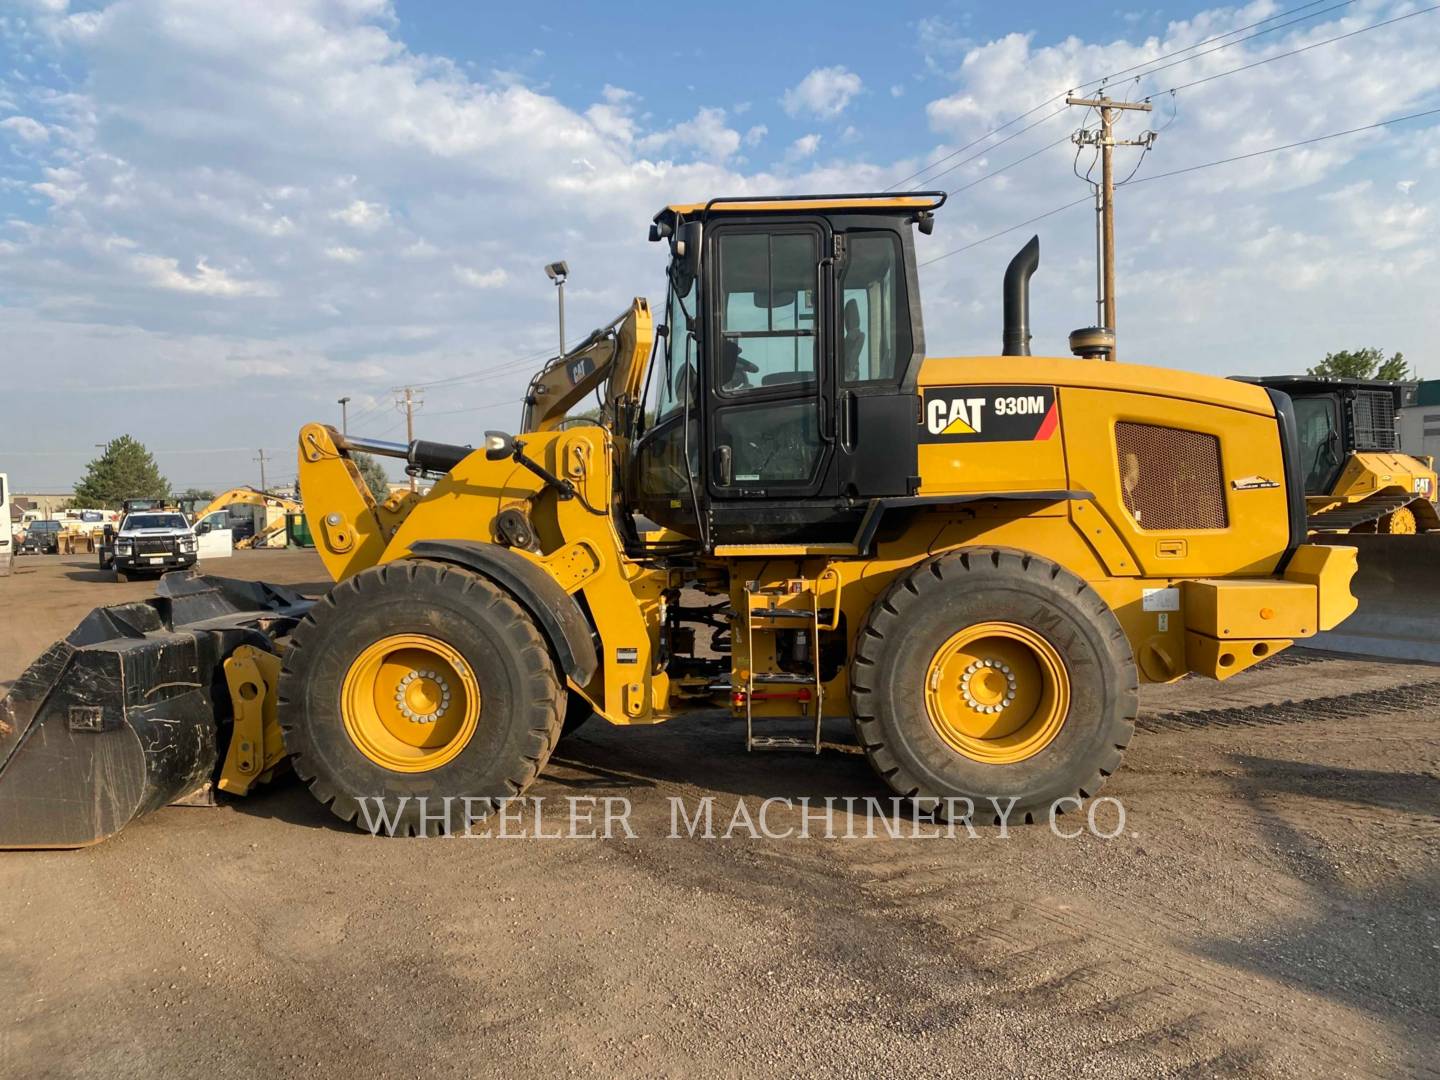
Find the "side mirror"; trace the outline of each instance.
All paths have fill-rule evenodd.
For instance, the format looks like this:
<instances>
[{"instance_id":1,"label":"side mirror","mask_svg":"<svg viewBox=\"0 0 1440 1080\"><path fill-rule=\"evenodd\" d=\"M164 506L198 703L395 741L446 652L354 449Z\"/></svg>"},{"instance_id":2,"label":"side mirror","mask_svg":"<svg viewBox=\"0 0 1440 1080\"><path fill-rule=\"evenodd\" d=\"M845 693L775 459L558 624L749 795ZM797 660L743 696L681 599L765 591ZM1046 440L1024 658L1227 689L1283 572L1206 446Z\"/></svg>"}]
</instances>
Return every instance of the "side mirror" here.
<instances>
[{"instance_id":1,"label":"side mirror","mask_svg":"<svg viewBox=\"0 0 1440 1080\"><path fill-rule=\"evenodd\" d=\"M105 540L108 541L112 540L115 534L115 530L113 525L107 523L103 526L102 533Z\"/></svg>"},{"instance_id":2,"label":"side mirror","mask_svg":"<svg viewBox=\"0 0 1440 1080\"><path fill-rule=\"evenodd\" d=\"M485 454L488 460L501 460L515 455L515 440L513 436L506 433L495 431L486 431L484 439Z\"/></svg>"},{"instance_id":3,"label":"side mirror","mask_svg":"<svg viewBox=\"0 0 1440 1080\"><path fill-rule=\"evenodd\" d=\"M198 535L202 535L207 534L212 531L212 525L208 522L203 522L196 526L195 531Z\"/></svg>"},{"instance_id":4,"label":"side mirror","mask_svg":"<svg viewBox=\"0 0 1440 1080\"><path fill-rule=\"evenodd\" d=\"M672 282L677 292L683 296L688 294L699 273L703 243L703 227L699 221L691 221L682 224L678 236L672 241Z\"/></svg>"}]
</instances>

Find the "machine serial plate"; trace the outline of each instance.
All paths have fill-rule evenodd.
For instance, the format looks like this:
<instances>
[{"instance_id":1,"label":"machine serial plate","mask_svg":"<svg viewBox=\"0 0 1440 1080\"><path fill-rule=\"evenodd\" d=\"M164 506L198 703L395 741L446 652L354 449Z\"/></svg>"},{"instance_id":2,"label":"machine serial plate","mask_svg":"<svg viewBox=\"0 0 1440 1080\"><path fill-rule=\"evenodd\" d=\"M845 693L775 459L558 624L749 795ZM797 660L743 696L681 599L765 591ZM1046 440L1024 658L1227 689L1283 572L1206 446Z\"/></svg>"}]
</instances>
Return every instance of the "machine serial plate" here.
<instances>
[{"instance_id":1,"label":"machine serial plate","mask_svg":"<svg viewBox=\"0 0 1440 1080\"><path fill-rule=\"evenodd\" d=\"M1054 388L1046 386L950 386L928 388L924 391L920 440L926 442L1044 441L1052 438L1058 428L1058 405Z\"/></svg>"}]
</instances>

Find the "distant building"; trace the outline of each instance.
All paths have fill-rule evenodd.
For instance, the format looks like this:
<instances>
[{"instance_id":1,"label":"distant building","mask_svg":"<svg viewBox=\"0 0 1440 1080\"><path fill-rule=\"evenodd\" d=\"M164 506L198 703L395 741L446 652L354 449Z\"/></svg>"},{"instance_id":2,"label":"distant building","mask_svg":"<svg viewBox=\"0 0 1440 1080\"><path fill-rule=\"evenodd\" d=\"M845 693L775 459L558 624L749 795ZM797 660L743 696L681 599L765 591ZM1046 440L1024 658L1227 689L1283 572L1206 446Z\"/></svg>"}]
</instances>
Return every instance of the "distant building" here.
<instances>
[{"instance_id":1,"label":"distant building","mask_svg":"<svg viewBox=\"0 0 1440 1080\"><path fill-rule=\"evenodd\" d=\"M12 498L12 519L16 516L15 511L18 506L23 511L37 511L40 519L49 519L54 517L62 507L72 501L74 497L73 491L57 493L16 493Z\"/></svg>"},{"instance_id":2,"label":"distant building","mask_svg":"<svg viewBox=\"0 0 1440 1080\"><path fill-rule=\"evenodd\" d=\"M1398 420L1401 448L1405 453L1415 455L1429 455L1440 460L1440 380L1423 380L1416 384L1413 398L1407 398L1406 406L1400 410Z\"/></svg>"}]
</instances>

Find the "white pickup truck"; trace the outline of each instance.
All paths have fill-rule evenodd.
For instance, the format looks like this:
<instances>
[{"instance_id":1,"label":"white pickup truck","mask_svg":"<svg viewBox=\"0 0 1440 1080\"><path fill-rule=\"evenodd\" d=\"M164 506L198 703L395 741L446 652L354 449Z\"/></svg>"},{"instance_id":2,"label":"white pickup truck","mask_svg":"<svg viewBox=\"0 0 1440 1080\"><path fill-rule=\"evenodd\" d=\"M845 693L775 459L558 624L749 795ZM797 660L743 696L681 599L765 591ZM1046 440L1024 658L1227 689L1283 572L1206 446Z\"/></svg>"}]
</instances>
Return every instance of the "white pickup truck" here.
<instances>
[{"instance_id":1,"label":"white pickup truck","mask_svg":"<svg viewBox=\"0 0 1440 1080\"><path fill-rule=\"evenodd\" d=\"M187 568L194 565L197 559L197 537L184 515L177 511L158 511L136 511L126 514L110 542L101 550L100 561L103 569L107 564L119 581L150 574L158 575L168 570Z\"/></svg>"}]
</instances>

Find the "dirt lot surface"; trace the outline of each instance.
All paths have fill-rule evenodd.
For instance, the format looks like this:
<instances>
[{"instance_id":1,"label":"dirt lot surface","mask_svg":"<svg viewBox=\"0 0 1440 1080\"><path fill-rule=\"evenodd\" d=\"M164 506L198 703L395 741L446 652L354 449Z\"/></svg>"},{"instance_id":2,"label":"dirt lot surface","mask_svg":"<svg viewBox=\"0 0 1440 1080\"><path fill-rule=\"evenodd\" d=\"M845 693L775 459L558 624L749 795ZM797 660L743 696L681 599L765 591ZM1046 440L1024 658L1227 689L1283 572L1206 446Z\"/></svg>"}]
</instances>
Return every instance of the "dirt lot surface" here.
<instances>
[{"instance_id":1,"label":"dirt lot surface","mask_svg":"<svg viewBox=\"0 0 1440 1080\"><path fill-rule=\"evenodd\" d=\"M167 808L87 852L0 854L0 1076L150 1077L579 1075L1062 1076L1436 1076L1440 1054L1440 669L1289 654L1223 685L1197 681L1146 690L1141 730L1106 794L1124 801L1121 835L1059 838L1045 825L978 829L978 838L866 837L825 839L671 838L671 799L713 796L715 832L723 832L742 798L753 812L765 797L886 797L862 757L832 749L819 757L746 753L735 725L716 714L628 732L595 721L563 744L533 794L628 798L634 838L378 840L340 826L293 780L215 809ZM32 558L1 584L0 687L94 605L149 594L152 585L101 583L86 559ZM324 579L310 554L246 552L211 569L296 584ZM771 806L771 831L799 823L799 809ZM1117 823L1113 803L1096 813L1100 832Z\"/></svg>"}]
</instances>

